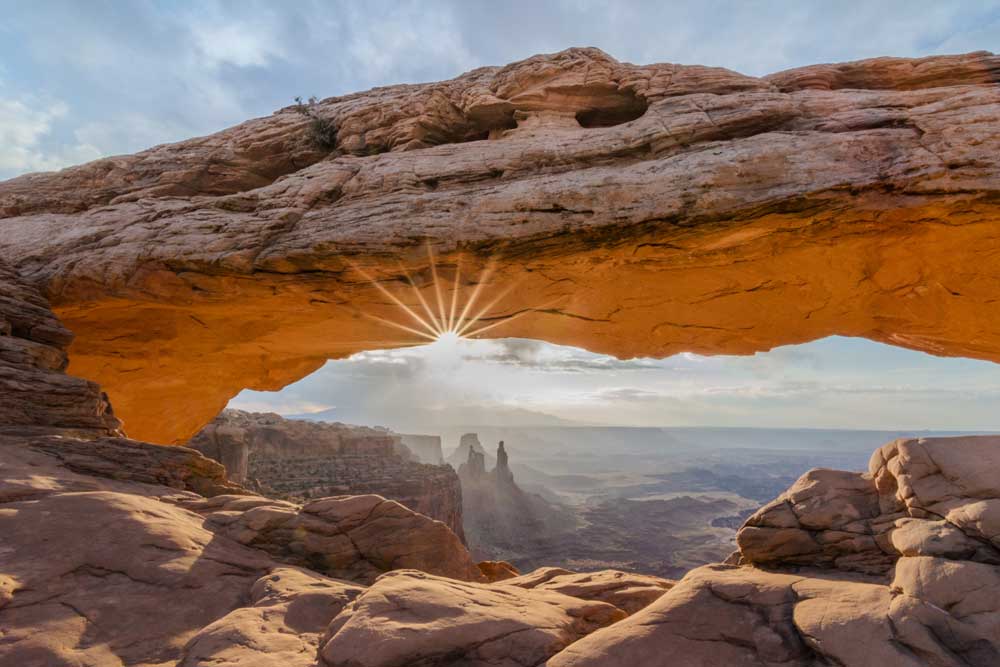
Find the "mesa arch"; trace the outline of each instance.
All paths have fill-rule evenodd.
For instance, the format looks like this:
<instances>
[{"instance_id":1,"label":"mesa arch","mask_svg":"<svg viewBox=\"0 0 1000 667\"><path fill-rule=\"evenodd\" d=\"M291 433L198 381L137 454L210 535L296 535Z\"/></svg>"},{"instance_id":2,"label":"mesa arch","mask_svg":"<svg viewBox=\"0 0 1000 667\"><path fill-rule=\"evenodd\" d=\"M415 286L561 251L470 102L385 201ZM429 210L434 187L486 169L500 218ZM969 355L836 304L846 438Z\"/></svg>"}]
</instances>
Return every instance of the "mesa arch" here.
<instances>
[{"instance_id":1,"label":"mesa arch","mask_svg":"<svg viewBox=\"0 0 1000 667\"><path fill-rule=\"evenodd\" d=\"M463 295L472 291L487 265L494 266L483 287L489 323L511 318L485 335L531 337L621 356L663 356L682 351L744 354L836 334L858 336L937 354L1000 360L1000 57L985 52L918 59L883 59L801 68L756 79L718 68L624 64L594 49L573 49L500 67L482 68L442 83L388 87L320 102L319 111L338 126L337 148L327 154L304 141L309 120L290 107L213 135L47 174L28 175L0 184L0 258L44 290L62 321L75 333L69 372L101 383L131 437L156 442L183 442L242 389L277 389L317 369L326 359L368 349L419 342L365 315L401 321L398 307L364 277L372 276L415 308L421 307L406 285L408 272L429 301L435 298L428 244L444 277L460 263Z\"/></svg>"}]
</instances>

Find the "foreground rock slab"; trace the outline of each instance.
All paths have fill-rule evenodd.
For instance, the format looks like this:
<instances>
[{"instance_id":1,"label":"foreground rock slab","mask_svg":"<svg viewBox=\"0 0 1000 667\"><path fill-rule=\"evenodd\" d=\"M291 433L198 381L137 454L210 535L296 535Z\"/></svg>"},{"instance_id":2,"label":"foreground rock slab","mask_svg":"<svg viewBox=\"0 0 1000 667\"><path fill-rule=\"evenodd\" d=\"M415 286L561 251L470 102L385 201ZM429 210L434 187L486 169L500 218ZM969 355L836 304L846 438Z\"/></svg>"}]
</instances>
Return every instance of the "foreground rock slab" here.
<instances>
[{"instance_id":1,"label":"foreground rock slab","mask_svg":"<svg viewBox=\"0 0 1000 667\"><path fill-rule=\"evenodd\" d=\"M322 498L301 506L259 497L220 496L184 503L185 507L203 513L214 529L241 543L264 550L279 560L311 568L332 576L368 583L388 570L411 568L468 581L483 581L483 575L460 539L444 524L376 495Z\"/></svg>"},{"instance_id":2,"label":"foreground rock slab","mask_svg":"<svg viewBox=\"0 0 1000 667\"><path fill-rule=\"evenodd\" d=\"M615 606L630 614L638 611L658 599L674 586L674 582L656 577L613 570L580 573L552 567L540 569L521 576L504 580L504 584L517 586L528 589L552 591L582 599L606 602Z\"/></svg>"},{"instance_id":3,"label":"foreground rock slab","mask_svg":"<svg viewBox=\"0 0 1000 667\"><path fill-rule=\"evenodd\" d=\"M339 615L330 625L321 650L322 657L330 667L399 667L403 665L462 665L468 667L525 667L537 665L577 639L625 617L624 611L606 603L586 601L552 592L530 590L496 585L468 584L412 571L396 571L382 576Z\"/></svg>"},{"instance_id":4,"label":"foreground rock slab","mask_svg":"<svg viewBox=\"0 0 1000 667\"><path fill-rule=\"evenodd\" d=\"M204 628L187 643L178 667L274 667L313 667L320 664L318 654L319 639L332 619L349 603L364 591L362 587L349 583L326 578L306 570L291 568L276 568L255 583L251 591L251 606L237 609Z\"/></svg>"},{"instance_id":5,"label":"foreground rock slab","mask_svg":"<svg viewBox=\"0 0 1000 667\"><path fill-rule=\"evenodd\" d=\"M743 566L710 565L691 572L665 595L624 621L575 643L549 661L549 667L607 667L657 663L657 656L672 655L670 664L681 667L717 665L815 665L988 666L1000 663L1000 544L995 510L1000 502L1000 482L995 473L1000 460L1000 437L902 439L887 444L874 453L867 474L822 470L809 471L785 493L752 516L738 534L739 553L732 559Z\"/></svg>"}]
</instances>

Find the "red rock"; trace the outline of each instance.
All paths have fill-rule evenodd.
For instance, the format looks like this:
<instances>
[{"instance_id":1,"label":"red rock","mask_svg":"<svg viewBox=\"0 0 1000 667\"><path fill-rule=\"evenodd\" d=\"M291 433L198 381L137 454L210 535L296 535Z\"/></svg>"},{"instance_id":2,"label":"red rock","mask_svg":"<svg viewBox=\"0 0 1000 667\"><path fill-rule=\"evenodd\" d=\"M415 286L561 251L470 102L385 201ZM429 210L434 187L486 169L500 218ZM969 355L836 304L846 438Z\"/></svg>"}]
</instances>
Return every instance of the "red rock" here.
<instances>
[{"instance_id":1,"label":"red rock","mask_svg":"<svg viewBox=\"0 0 1000 667\"><path fill-rule=\"evenodd\" d=\"M399 267L400 260L431 303L435 297L425 243L433 245L446 284L462 261L461 291L467 299L487 264L496 263L482 291L491 299L516 284L486 315L523 314L487 334L536 338L626 357L691 352L745 354L835 334L858 336L933 353L1000 360L1000 321L993 306L1000 273L982 259L1000 251L993 223L1000 213L1000 87L996 85L999 57L985 53L915 59L882 59L801 68L756 79L718 68L620 63L596 49L574 49L498 67L481 68L444 83L387 87L320 102L318 111L338 124L338 149L328 154L303 146L308 122L291 107L207 137L0 184L0 256L43 290L76 338L71 372L102 384L132 437L182 444L243 388L275 390L317 369L328 358L410 342L401 332L359 313L399 320L401 312L364 278L373 277L420 310Z\"/></svg>"}]
</instances>

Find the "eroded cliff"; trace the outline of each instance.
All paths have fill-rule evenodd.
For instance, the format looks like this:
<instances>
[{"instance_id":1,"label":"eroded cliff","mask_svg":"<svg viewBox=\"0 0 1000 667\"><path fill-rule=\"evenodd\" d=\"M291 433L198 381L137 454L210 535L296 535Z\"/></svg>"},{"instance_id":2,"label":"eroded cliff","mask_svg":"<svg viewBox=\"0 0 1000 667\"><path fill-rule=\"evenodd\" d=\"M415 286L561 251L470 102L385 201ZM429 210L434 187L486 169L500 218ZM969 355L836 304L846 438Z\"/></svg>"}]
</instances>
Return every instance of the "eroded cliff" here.
<instances>
[{"instance_id":1,"label":"eroded cliff","mask_svg":"<svg viewBox=\"0 0 1000 667\"><path fill-rule=\"evenodd\" d=\"M375 494L398 502L416 512L443 522L464 541L461 485L457 474L450 466L419 463L403 442L403 436L381 429L341 424L287 419L273 413L255 413L226 409L188 442L188 446L225 465L230 479L269 497L296 501L330 496Z\"/></svg>"}]
</instances>

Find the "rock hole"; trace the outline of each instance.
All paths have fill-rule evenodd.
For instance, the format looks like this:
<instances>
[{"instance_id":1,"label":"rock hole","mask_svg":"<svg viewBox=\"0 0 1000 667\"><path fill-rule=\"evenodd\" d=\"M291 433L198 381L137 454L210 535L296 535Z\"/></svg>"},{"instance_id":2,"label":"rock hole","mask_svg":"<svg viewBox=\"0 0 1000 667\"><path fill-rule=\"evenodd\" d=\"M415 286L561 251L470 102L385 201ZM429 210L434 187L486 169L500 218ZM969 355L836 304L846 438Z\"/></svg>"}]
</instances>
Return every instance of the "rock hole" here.
<instances>
[{"instance_id":1,"label":"rock hole","mask_svg":"<svg viewBox=\"0 0 1000 667\"><path fill-rule=\"evenodd\" d=\"M599 100L600 104L577 112L575 118L582 128L599 128L610 127L633 121L643 116L648 108L648 102L643 98L630 91L618 91L613 95L602 96Z\"/></svg>"}]
</instances>

